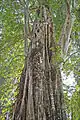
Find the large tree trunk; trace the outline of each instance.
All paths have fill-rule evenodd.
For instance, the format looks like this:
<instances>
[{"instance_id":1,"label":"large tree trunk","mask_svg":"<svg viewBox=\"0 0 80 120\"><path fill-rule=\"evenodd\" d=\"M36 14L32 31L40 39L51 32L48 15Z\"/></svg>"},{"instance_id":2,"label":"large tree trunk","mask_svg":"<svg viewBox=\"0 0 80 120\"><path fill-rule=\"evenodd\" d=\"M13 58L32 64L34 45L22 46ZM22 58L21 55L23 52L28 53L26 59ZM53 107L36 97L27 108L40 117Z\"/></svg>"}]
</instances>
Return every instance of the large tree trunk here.
<instances>
[{"instance_id":1,"label":"large tree trunk","mask_svg":"<svg viewBox=\"0 0 80 120\"><path fill-rule=\"evenodd\" d=\"M63 97L62 84L60 71L52 61L52 56L54 60L54 56L55 52L53 53L50 48L53 47L55 48L53 33L53 23L51 17L46 15L48 14L46 9L44 7L44 15L42 19L43 20L35 20L34 24L33 25L33 29L31 39L31 44L30 46L26 64L22 73L21 77L19 93L15 106L13 118L13 120L66 120L65 115L64 108Z\"/></svg>"}]
</instances>

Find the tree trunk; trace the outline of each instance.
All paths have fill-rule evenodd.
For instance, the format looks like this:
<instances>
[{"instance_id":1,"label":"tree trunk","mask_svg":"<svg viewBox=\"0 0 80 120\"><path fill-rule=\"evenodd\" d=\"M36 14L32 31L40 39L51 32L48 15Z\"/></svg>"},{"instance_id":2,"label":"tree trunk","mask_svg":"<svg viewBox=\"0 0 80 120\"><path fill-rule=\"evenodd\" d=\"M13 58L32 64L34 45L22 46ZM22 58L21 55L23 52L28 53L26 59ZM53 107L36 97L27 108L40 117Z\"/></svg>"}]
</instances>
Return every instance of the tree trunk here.
<instances>
[{"instance_id":1,"label":"tree trunk","mask_svg":"<svg viewBox=\"0 0 80 120\"><path fill-rule=\"evenodd\" d=\"M63 96L62 84L60 71L52 61L52 56L54 60L54 56L55 52L51 52L53 51L49 48L53 47L55 48L53 33L53 25L52 18L49 16L47 11L45 7L43 10L43 16L42 20L35 20L33 26L32 34L31 38L31 42L30 47L28 53L27 61L21 76L20 86L19 93L15 106L13 117L13 120L66 120L64 109Z\"/></svg>"}]
</instances>

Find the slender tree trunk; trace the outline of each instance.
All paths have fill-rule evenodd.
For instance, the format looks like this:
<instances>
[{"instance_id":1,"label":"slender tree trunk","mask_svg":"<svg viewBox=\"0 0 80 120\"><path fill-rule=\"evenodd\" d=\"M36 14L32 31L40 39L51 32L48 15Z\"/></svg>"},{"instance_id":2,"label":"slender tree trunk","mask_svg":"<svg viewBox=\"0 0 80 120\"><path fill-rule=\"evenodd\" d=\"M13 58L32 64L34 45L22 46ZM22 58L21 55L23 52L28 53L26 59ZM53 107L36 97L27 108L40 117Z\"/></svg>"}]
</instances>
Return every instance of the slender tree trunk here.
<instances>
[{"instance_id":1,"label":"slender tree trunk","mask_svg":"<svg viewBox=\"0 0 80 120\"><path fill-rule=\"evenodd\" d=\"M42 20L35 20L34 24L33 25L33 29L31 39L31 43L28 54L27 61L26 63L23 71L21 77L20 85L19 94L16 102L14 111L13 120L66 120L64 109L63 96L62 84L60 71L52 61L52 56L54 60L54 54L56 54L52 52L50 48L53 47L55 48L54 40L53 28L53 24L52 19L48 14L46 9L44 6L43 11L43 16Z\"/></svg>"}]
</instances>

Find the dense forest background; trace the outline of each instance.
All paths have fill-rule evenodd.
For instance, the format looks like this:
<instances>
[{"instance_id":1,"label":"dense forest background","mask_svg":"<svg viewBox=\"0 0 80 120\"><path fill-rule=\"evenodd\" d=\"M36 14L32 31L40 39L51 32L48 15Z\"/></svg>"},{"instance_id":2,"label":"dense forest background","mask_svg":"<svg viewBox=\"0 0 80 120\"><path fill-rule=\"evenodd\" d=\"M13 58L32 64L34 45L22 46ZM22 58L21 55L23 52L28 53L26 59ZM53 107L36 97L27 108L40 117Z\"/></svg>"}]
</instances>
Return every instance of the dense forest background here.
<instances>
[{"instance_id":1,"label":"dense forest background","mask_svg":"<svg viewBox=\"0 0 80 120\"><path fill-rule=\"evenodd\" d=\"M42 1L36 0L29 0L31 1L25 0L0 0L0 119L3 120L9 120L6 118L8 115L9 119L12 119L15 103L19 90L18 88L22 71L24 67L25 61L25 59L27 55L28 46L30 45L30 40L32 28L35 19L41 20L39 19L41 19L39 15L38 15L40 11L38 10L40 6L40 5L44 5L50 11L49 14L51 15L53 22L53 31L55 39L56 47L57 45L56 50L55 59L53 59L53 64L56 64L60 67L62 75L63 81L63 87L64 97L65 107L67 118L67 120L80 120L80 1L78 0L69 0L69 3L70 11L67 4L67 0L40 0ZM66 80L72 73L73 77L69 79L69 83L73 78L76 81L72 84L65 84L64 79ZM70 15L68 20L69 20L71 26L66 29L68 30L65 30L66 19L66 13ZM63 34L66 34L69 39L66 43L66 41L63 37L62 33ZM54 52L54 48L50 48L53 50ZM61 43L61 49L60 46L60 41ZM27 40L27 44L25 43ZM59 40L62 39L62 41Z\"/></svg>"}]
</instances>

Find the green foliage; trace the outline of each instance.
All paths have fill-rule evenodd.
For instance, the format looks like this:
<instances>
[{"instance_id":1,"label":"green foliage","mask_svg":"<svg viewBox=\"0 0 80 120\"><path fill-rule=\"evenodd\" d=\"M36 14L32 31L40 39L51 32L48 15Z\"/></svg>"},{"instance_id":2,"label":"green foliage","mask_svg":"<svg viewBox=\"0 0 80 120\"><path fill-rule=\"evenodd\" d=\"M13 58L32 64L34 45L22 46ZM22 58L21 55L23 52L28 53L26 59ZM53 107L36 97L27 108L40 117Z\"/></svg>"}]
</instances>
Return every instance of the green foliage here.
<instances>
[{"instance_id":1,"label":"green foliage","mask_svg":"<svg viewBox=\"0 0 80 120\"><path fill-rule=\"evenodd\" d=\"M3 120L5 119L5 115L7 111L11 112L12 115L12 104L14 103L15 97L18 91L16 91L17 84L19 81L21 72L23 68L24 62L24 48L23 31L23 24L22 19L23 17L22 12L19 4L18 3L11 1L10 2L6 1L2 1L1 6L2 7L1 10L0 14L1 20L2 31L2 35L0 39L0 80L2 85L0 85L0 101L2 108L2 113L0 117L1 120ZM16 84L15 83L14 79L17 79Z\"/></svg>"},{"instance_id":2,"label":"green foliage","mask_svg":"<svg viewBox=\"0 0 80 120\"><path fill-rule=\"evenodd\" d=\"M48 0L48 2L51 12L53 18L54 24L55 38L56 36L56 42L58 42L61 31L62 27L63 26L66 15L66 5L65 0L60 0L62 1L59 0L55 1L57 0L52 1L54 0Z\"/></svg>"},{"instance_id":3,"label":"green foliage","mask_svg":"<svg viewBox=\"0 0 80 120\"><path fill-rule=\"evenodd\" d=\"M0 117L1 120L4 120L5 118L5 113L8 111L12 114L13 107L12 107L15 100L15 96L16 96L18 91L17 88L20 78L21 72L23 68L24 64L24 35L23 31L24 27L24 3L22 0L21 2L12 0L8 1L9 0L2 0L0 3L1 8L0 9L0 31L2 31L2 33L0 37L0 106L2 106L2 113ZM72 11L76 18L74 24L72 31L71 37L72 43L70 46L68 54L65 61L63 61L63 59L61 56L61 49L57 43L58 43L62 27L64 23L66 15L66 4L65 0L46 0L48 1L43 0L39 1L35 0L30 0L29 8L30 22L33 22L36 17L38 19L36 14L36 10L40 5L40 4L44 5L49 9L53 19L54 27L55 38L56 46L55 48L51 48L51 50L55 53L53 57L53 63L57 63L57 65L63 64L63 70L66 72L67 76L70 72L71 70L74 73L77 85L75 87L75 93L74 91L72 97L69 97L67 92L64 94L66 110L67 114L72 114L73 120L79 120L80 118L80 93L80 81L79 83L80 77L80 68L79 70L80 62L80 16L80 1L78 0L77 0L76 4L78 4L78 7ZM30 28L32 28L32 25L30 25Z\"/></svg>"},{"instance_id":4,"label":"green foliage","mask_svg":"<svg viewBox=\"0 0 80 120\"><path fill-rule=\"evenodd\" d=\"M70 116L71 114L71 118L74 120L79 120L80 118L80 86L76 85L75 89L75 93L74 91L72 97L68 97L68 93L65 93L65 97L66 109L68 115ZM69 118L69 120L70 120L70 119Z\"/></svg>"},{"instance_id":5,"label":"green foliage","mask_svg":"<svg viewBox=\"0 0 80 120\"><path fill-rule=\"evenodd\" d=\"M54 54L52 59L53 63L54 64L58 66L63 62L63 58L61 56L61 49L59 45L56 45L54 49L52 46L51 50L52 50Z\"/></svg>"}]
</instances>

